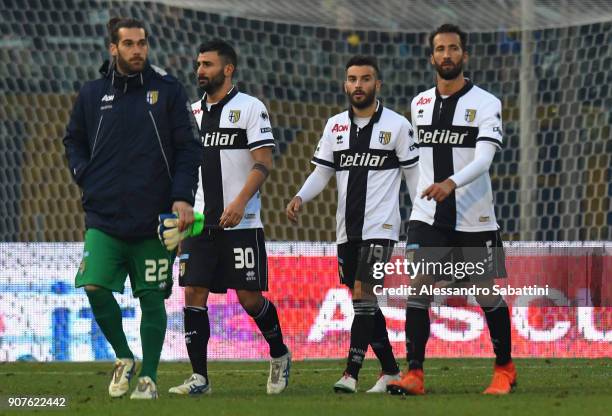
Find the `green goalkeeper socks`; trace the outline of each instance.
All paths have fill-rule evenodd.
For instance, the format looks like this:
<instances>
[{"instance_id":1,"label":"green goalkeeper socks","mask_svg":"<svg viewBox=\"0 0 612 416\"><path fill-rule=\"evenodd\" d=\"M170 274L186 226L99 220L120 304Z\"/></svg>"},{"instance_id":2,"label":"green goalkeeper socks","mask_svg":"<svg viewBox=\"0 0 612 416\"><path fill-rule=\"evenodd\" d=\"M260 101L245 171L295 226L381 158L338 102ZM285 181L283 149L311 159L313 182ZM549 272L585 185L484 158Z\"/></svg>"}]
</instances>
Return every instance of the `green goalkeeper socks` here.
<instances>
[{"instance_id":1,"label":"green goalkeeper socks","mask_svg":"<svg viewBox=\"0 0 612 416\"><path fill-rule=\"evenodd\" d=\"M143 357L142 366L139 377L148 376L156 382L157 370L164 341L167 323L167 318L164 301L164 293L151 291L140 297L140 302L142 314L140 329Z\"/></svg>"},{"instance_id":2,"label":"green goalkeeper socks","mask_svg":"<svg viewBox=\"0 0 612 416\"><path fill-rule=\"evenodd\" d=\"M111 291L103 288L99 288L95 290L86 291L95 319L114 351L117 358L125 358L134 359L133 355L128 345L127 340L122 325L122 317L121 310Z\"/></svg>"}]
</instances>

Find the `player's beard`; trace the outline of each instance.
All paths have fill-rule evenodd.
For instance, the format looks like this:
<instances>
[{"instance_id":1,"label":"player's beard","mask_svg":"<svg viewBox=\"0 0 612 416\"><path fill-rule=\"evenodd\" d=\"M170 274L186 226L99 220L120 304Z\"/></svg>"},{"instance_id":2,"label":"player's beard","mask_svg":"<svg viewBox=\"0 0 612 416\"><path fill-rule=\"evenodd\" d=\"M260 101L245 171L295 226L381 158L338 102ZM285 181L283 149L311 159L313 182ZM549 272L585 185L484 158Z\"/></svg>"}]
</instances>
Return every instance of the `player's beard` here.
<instances>
[{"instance_id":1,"label":"player's beard","mask_svg":"<svg viewBox=\"0 0 612 416\"><path fill-rule=\"evenodd\" d=\"M123 58L120 52L118 52L116 57L115 57L117 68L119 72L130 75L140 72L144 69L145 62L145 58L139 57L130 59L132 60L127 60Z\"/></svg>"},{"instance_id":2,"label":"player's beard","mask_svg":"<svg viewBox=\"0 0 612 416\"><path fill-rule=\"evenodd\" d=\"M457 78L461 75L463 71L463 67L462 66L464 62L460 61L456 64L450 61L446 61L442 63L451 63L453 66L446 66L446 67L441 64L435 64L435 68L439 76L443 79L448 81L453 80Z\"/></svg>"},{"instance_id":3,"label":"player's beard","mask_svg":"<svg viewBox=\"0 0 612 416\"><path fill-rule=\"evenodd\" d=\"M224 85L225 81L225 76L222 69L217 74L210 78L204 77L198 78L198 86L208 95L213 95Z\"/></svg>"},{"instance_id":4,"label":"player's beard","mask_svg":"<svg viewBox=\"0 0 612 416\"><path fill-rule=\"evenodd\" d=\"M351 94L347 94L351 105L352 106L358 109L363 109L368 107L372 105L376 98L376 90L374 89L369 92L369 93L363 90L359 90L365 95L361 101L357 101L354 97L355 91Z\"/></svg>"}]
</instances>

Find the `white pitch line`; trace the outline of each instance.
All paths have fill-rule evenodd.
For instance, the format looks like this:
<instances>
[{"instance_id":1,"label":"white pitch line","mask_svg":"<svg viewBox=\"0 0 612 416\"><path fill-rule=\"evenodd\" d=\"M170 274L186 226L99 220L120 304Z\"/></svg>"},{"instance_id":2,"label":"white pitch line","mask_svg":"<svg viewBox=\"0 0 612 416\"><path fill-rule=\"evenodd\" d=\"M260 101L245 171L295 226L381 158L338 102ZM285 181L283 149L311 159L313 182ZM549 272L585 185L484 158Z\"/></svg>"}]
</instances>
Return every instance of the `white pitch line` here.
<instances>
[{"instance_id":1,"label":"white pitch line","mask_svg":"<svg viewBox=\"0 0 612 416\"><path fill-rule=\"evenodd\" d=\"M77 376L86 375L96 375L102 370L94 371L46 371L35 370L31 371L12 371L0 372L0 377L6 374L23 375L30 375L34 374L49 375L73 375ZM612 365L604 365L595 367L575 366L535 366L519 367L519 370L524 371L532 369L539 370L543 369L556 370L579 369L592 368L590 369L604 368L612 370ZM452 370L474 370L491 369L491 366L463 366L459 367L450 367L446 368L440 367L426 367L427 372L437 371L451 373L448 375L457 376ZM212 374L235 373L243 373L247 374L258 373L267 373L269 369L233 369L229 370L209 370L208 372ZM331 367L319 368L294 368L294 372L336 372L341 371L341 366L332 368ZM186 374L186 371L168 370L159 370L158 373L165 374ZM380 370L373 368L365 368L360 371L370 373L378 373Z\"/></svg>"}]
</instances>

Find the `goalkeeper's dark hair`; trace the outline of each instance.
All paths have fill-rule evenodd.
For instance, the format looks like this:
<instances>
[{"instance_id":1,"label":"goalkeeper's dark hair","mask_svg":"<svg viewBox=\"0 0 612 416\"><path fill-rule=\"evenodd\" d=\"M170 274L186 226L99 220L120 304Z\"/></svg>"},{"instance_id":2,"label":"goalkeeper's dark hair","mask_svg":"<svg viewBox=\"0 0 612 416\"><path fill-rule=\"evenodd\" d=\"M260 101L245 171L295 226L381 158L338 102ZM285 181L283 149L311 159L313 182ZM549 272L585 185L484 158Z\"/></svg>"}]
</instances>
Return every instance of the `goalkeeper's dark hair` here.
<instances>
[{"instance_id":1,"label":"goalkeeper's dark hair","mask_svg":"<svg viewBox=\"0 0 612 416\"><path fill-rule=\"evenodd\" d=\"M458 35L460 39L461 48L463 52L467 52L467 34L460 29L459 26L453 24L445 23L439 27L432 33L430 34L429 39L430 50L433 55L434 47L433 40L436 35L444 33L454 33Z\"/></svg>"},{"instance_id":2,"label":"goalkeeper's dark hair","mask_svg":"<svg viewBox=\"0 0 612 416\"><path fill-rule=\"evenodd\" d=\"M216 52L223 60L225 64L232 64L236 69L237 65L237 54L234 48L228 43L220 39L213 39L202 43L199 47L199 53Z\"/></svg>"},{"instance_id":3,"label":"goalkeeper's dark hair","mask_svg":"<svg viewBox=\"0 0 612 416\"><path fill-rule=\"evenodd\" d=\"M144 25L141 21L132 18L114 17L109 20L107 24L108 36L108 40L110 43L117 44L119 43L119 30L122 28L136 28L143 29L145 34L145 39L149 38L148 37L148 33Z\"/></svg>"},{"instance_id":4,"label":"goalkeeper's dark hair","mask_svg":"<svg viewBox=\"0 0 612 416\"><path fill-rule=\"evenodd\" d=\"M381 79L381 74L377 62L376 58L372 56L360 55L355 55L350 58L345 67L345 71L352 66L371 66L375 71L376 79Z\"/></svg>"}]
</instances>

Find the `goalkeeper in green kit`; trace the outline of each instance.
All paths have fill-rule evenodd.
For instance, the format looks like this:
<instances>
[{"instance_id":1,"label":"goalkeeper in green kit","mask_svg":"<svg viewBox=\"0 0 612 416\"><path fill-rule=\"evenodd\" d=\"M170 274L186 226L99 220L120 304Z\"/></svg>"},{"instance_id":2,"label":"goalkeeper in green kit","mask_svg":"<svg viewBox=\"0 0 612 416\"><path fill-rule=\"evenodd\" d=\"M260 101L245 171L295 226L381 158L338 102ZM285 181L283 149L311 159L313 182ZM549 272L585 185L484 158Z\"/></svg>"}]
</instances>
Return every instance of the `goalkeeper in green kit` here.
<instances>
[{"instance_id":1,"label":"goalkeeper in green kit","mask_svg":"<svg viewBox=\"0 0 612 416\"><path fill-rule=\"evenodd\" d=\"M103 64L100 78L84 84L75 102L63 142L71 172L81 191L86 225L83 258L76 276L75 287L83 287L98 325L115 352L116 359L108 391L111 397L121 397L127 393L136 370L136 363L122 327L122 311L112 292L122 293L127 275L134 296L139 299L141 311L140 335L142 346L142 362L136 387L131 395L132 399L157 399L157 371L166 331L167 319L164 301L171 293L174 251L166 249L156 236L160 213L176 212L162 231L177 240L186 232L195 232L193 206L203 148L184 88L176 79L148 61L148 35L143 23L133 19L113 18L108 24L111 61Z\"/></svg>"}]
</instances>

